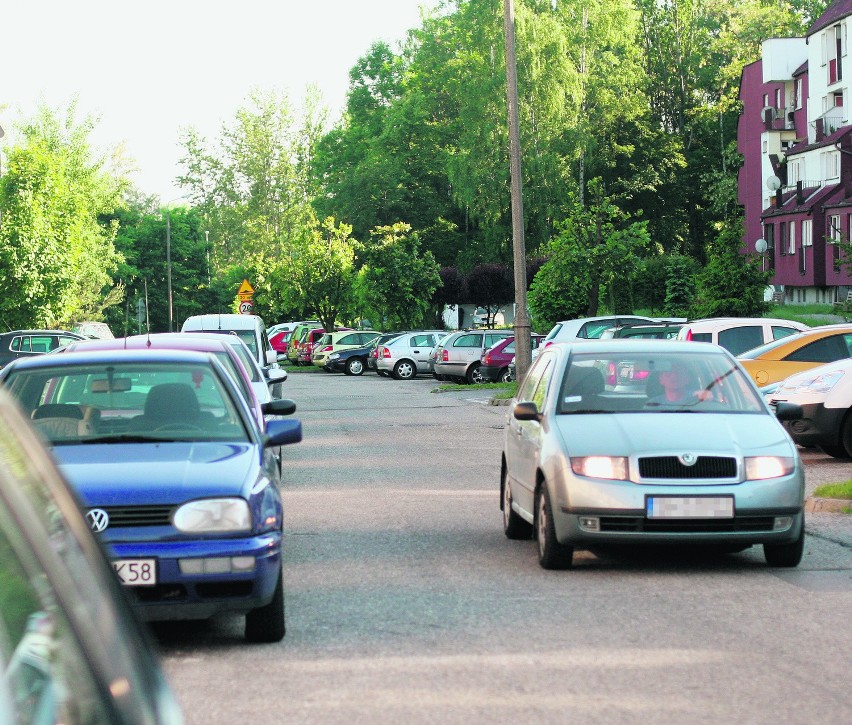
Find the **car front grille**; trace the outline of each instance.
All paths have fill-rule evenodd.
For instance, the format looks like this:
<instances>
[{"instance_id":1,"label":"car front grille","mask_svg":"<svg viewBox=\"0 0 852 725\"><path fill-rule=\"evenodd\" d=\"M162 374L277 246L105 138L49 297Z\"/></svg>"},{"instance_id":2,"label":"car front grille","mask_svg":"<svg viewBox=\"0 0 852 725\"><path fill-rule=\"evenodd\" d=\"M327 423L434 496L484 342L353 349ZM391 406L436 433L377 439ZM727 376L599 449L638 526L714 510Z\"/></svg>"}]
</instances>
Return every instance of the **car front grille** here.
<instances>
[{"instance_id":1,"label":"car front grille","mask_svg":"<svg viewBox=\"0 0 852 725\"><path fill-rule=\"evenodd\" d=\"M642 479L733 479L737 477L737 460L731 457L699 456L694 465L684 465L677 456L661 456L639 458L639 473Z\"/></svg>"},{"instance_id":2,"label":"car front grille","mask_svg":"<svg viewBox=\"0 0 852 725\"><path fill-rule=\"evenodd\" d=\"M109 517L109 528L128 527L161 526L171 526L171 516L174 506L168 505L147 505L145 506L124 506L102 507L107 513Z\"/></svg>"},{"instance_id":3,"label":"car front grille","mask_svg":"<svg viewBox=\"0 0 852 725\"><path fill-rule=\"evenodd\" d=\"M731 519L656 519L652 520L642 517L600 517L600 531L614 533L731 533L764 532L773 530L774 516L742 516Z\"/></svg>"}]
</instances>

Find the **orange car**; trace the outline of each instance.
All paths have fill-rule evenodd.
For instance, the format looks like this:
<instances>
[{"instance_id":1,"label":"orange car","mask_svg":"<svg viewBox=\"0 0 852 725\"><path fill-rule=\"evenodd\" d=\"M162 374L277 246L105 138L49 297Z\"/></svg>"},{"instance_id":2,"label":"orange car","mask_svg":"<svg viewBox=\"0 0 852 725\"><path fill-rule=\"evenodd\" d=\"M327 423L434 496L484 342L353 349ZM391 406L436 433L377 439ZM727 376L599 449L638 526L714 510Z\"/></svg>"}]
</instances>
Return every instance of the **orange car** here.
<instances>
[{"instance_id":1,"label":"orange car","mask_svg":"<svg viewBox=\"0 0 852 725\"><path fill-rule=\"evenodd\" d=\"M791 375L827 363L846 358L852 357L852 324L836 324L818 327L759 346L738 356L739 361L759 386L763 386L782 381Z\"/></svg>"}]
</instances>

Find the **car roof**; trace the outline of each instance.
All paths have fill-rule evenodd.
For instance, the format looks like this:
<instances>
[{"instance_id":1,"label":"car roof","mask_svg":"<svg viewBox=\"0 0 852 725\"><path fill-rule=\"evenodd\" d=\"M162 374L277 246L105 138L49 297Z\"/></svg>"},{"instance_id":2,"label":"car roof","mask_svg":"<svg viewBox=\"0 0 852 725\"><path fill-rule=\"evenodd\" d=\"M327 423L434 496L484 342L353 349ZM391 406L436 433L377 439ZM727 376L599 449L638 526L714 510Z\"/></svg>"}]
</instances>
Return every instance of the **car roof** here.
<instances>
[{"instance_id":1,"label":"car roof","mask_svg":"<svg viewBox=\"0 0 852 725\"><path fill-rule=\"evenodd\" d=\"M187 324L195 325L197 324L201 326L198 330L207 330L254 329L259 326L265 331L266 327L260 317L256 315L247 315L228 313L221 314L207 314L191 316L185 320L182 327L182 331L190 332L194 330L184 330Z\"/></svg>"},{"instance_id":2,"label":"car roof","mask_svg":"<svg viewBox=\"0 0 852 725\"><path fill-rule=\"evenodd\" d=\"M13 330L2 333L5 336L25 335L44 334L57 334L68 335L82 339L87 339L78 333L66 330L56 329L23 329L21 330Z\"/></svg>"},{"instance_id":3,"label":"car roof","mask_svg":"<svg viewBox=\"0 0 852 725\"><path fill-rule=\"evenodd\" d=\"M41 355L17 359L5 367L2 371L71 366L83 363L100 364L111 361L124 362L172 362L190 364L219 364L211 354L204 352L185 350L143 348L137 349L103 349L91 350L82 347L60 355Z\"/></svg>"},{"instance_id":4,"label":"car roof","mask_svg":"<svg viewBox=\"0 0 852 725\"><path fill-rule=\"evenodd\" d=\"M597 339L561 341L556 341L542 351L543 353L553 348L566 350L570 353L581 353L606 354L610 353L623 354L628 351L630 355L635 353L648 354L669 354L674 352L686 354L709 354L730 356L729 352L716 344L705 342L694 342L690 341L641 338L614 338L605 340Z\"/></svg>"}]
</instances>

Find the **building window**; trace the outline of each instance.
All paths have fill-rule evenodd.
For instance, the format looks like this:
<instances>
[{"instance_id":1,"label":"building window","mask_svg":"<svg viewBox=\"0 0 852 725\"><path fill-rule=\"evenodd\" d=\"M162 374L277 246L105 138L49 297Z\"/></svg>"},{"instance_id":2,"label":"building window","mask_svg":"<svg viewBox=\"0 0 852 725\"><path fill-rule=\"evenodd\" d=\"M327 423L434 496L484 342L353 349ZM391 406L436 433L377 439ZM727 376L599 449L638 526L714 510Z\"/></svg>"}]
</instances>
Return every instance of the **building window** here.
<instances>
[{"instance_id":1,"label":"building window","mask_svg":"<svg viewBox=\"0 0 852 725\"><path fill-rule=\"evenodd\" d=\"M769 95L764 93L763 98L763 106L768 108L769 104Z\"/></svg>"},{"instance_id":2,"label":"building window","mask_svg":"<svg viewBox=\"0 0 852 725\"><path fill-rule=\"evenodd\" d=\"M837 107L843 107L843 92L838 92L833 94L834 106Z\"/></svg>"},{"instance_id":3,"label":"building window","mask_svg":"<svg viewBox=\"0 0 852 725\"><path fill-rule=\"evenodd\" d=\"M795 101L795 105L796 109L801 109L803 102L803 80L800 78L796 80Z\"/></svg>"},{"instance_id":4,"label":"building window","mask_svg":"<svg viewBox=\"0 0 852 725\"><path fill-rule=\"evenodd\" d=\"M802 248L812 246L812 220L803 220L802 223L801 235L802 239Z\"/></svg>"},{"instance_id":5,"label":"building window","mask_svg":"<svg viewBox=\"0 0 852 725\"><path fill-rule=\"evenodd\" d=\"M789 221L788 240L788 254L792 255L795 254L796 246L795 221Z\"/></svg>"},{"instance_id":6,"label":"building window","mask_svg":"<svg viewBox=\"0 0 852 725\"><path fill-rule=\"evenodd\" d=\"M775 108L779 109L782 108L782 104L781 89L777 87L774 92L774 96Z\"/></svg>"},{"instance_id":7,"label":"building window","mask_svg":"<svg viewBox=\"0 0 852 725\"><path fill-rule=\"evenodd\" d=\"M799 271L800 275L805 275L806 271L806 259L807 251L806 247L802 246L799 252Z\"/></svg>"},{"instance_id":8,"label":"building window","mask_svg":"<svg viewBox=\"0 0 852 725\"><path fill-rule=\"evenodd\" d=\"M767 243L767 249L766 253L769 269L774 269L775 251L775 226L772 224L764 225L764 238Z\"/></svg>"},{"instance_id":9,"label":"building window","mask_svg":"<svg viewBox=\"0 0 852 725\"><path fill-rule=\"evenodd\" d=\"M787 236L787 226L783 221L779 225L779 251L781 256L786 256L787 252L787 246L786 242Z\"/></svg>"},{"instance_id":10,"label":"building window","mask_svg":"<svg viewBox=\"0 0 852 725\"><path fill-rule=\"evenodd\" d=\"M828 151L823 153L822 153L823 179L828 179L837 178L839 175L839 151Z\"/></svg>"},{"instance_id":11,"label":"building window","mask_svg":"<svg viewBox=\"0 0 852 725\"><path fill-rule=\"evenodd\" d=\"M835 57L837 61L837 79L841 80L843 76L841 58L844 54L844 47L845 43L843 41L845 33L839 24L834 28L835 32Z\"/></svg>"}]
</instances>

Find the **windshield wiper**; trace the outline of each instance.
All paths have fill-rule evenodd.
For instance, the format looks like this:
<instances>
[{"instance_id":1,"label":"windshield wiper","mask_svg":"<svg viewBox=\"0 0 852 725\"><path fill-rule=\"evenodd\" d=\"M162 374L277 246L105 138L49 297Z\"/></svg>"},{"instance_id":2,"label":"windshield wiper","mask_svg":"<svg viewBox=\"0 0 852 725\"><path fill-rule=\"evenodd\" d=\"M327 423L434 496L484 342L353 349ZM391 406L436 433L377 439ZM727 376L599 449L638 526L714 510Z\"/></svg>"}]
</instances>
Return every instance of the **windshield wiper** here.
<instances>
[{"instance_id":1,"label":"windshield wiper","mask_svg":"<svg viewBox=\"0 0 852 725\"><path fill-rule=\"evenodd\" d=\"M124 434L115 434L100 436L82 438L71 441L67 440L63 441L57 441L54 443L75 443L79 444L98 443L136 443L159 442L173 442L179 439L169 436L142 435L135 433L126 433Z\"/></svg>"}]
</instances>

